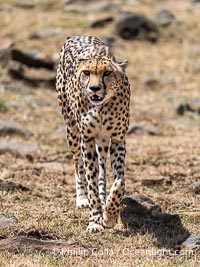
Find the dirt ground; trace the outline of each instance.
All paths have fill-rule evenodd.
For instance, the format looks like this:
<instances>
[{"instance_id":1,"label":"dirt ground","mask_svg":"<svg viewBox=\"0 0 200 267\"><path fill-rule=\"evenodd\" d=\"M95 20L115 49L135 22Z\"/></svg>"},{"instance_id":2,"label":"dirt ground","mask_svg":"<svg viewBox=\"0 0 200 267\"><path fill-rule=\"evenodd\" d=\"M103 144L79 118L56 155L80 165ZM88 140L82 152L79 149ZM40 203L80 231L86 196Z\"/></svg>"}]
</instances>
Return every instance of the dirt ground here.
<instances>
[{"instance_id":1,"label":"dirt ground","mask_svg":"<svg viewBox=\"0 0 200 267\"><path fill-rule=\"evenodd\" d=\"M200 114L189 111L182 116L175 111L180 103L189 103L200 97L200 46L199 42L200 30L199 24L200 8L187 0L167 1L156 0L130 1L114 1L119 8L113 10L86 14L82 13L64 12L64 5L62 1L51 0L47 1L35 0L33 8L25 8L18 5L22 1L0 0L0 39L8 38L14 41L16 48L34 50L44 53L51 58L58 53L67 36L74 35L94 35L100 38L110 35L116 38L113 51L117 58L130 60L127 72L131 86L131 123L143 122L155 128L156 134L152 135L145 133L127 135L126 180L126 195L137 193L150 197L161 206L163 212L178 215L179 220L177 224L161 225L153 225L146 230L140 229L124 229L120 219L115 229L106 230L102 233L90 234L85 232L88 221L88 210L76 210L75 205L75 183L72 156L68 150L65 138L56 130L64 124L58 108L56 91L44 86L32 87L26 84L27 90L0 90L0 120L9 120L17 122L34 133L31 137L3 136L0 140L16 141L28 144L37 143L38 149L33 153L4 153L0 155L0 213L17 221L6 228L0 229L0 239L20 236L20 235L42 239L64 240L81 244L91 252L85 254L80 252L72 256L54 252L17 252L0 251L0 266L152 266L198 266L200 259L199 250L180 249L180 241L186 232L200 234L200 195L192 190L190 184L200 180ZM122 11L132 11L141 13L151 18L161 8L169 8L180 22L161 29L158 41L154 43L142 40L126 41L117 36L113 23L99 29L90 28L91 23L97 19L109 16L118 17ZM38 39L30 38L38 29L56 26L62 30L59 35ZM19 81L15 81L10 78L5 68L0 68L1 83L20 85ZM178 256L164 254L158 258L152 254L159 249L170 250L179 249ZM112 176L108 160L108 190L112 182ZM151 80L157 81L149 84Z\"/></svg>"}]
</instances>

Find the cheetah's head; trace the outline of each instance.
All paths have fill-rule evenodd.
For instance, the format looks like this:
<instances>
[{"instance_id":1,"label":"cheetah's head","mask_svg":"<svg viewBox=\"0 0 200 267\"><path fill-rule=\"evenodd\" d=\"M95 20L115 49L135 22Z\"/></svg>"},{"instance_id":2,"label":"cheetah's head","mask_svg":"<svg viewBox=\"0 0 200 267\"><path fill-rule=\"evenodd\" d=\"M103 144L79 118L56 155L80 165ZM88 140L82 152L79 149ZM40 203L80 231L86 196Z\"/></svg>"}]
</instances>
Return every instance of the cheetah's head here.
<instances>
[{"instance_id":1,"label":"cheetah's head","mask_svg":"<svg viewBox=\"0 0 200 267\"><path fill-rule=\"evenodd\" d=\"M84 93L93 105L100 105L105 102L109 101L116 93L119 89L120 83L121 78L122 80L122 75L124 75L125 69L129 61L126 60L122 62L117 62L112 59L103 57L87 59L80 59L79 64L77 75L78 75L78 79L83 89Z\"/></svg>"}]
</instances>

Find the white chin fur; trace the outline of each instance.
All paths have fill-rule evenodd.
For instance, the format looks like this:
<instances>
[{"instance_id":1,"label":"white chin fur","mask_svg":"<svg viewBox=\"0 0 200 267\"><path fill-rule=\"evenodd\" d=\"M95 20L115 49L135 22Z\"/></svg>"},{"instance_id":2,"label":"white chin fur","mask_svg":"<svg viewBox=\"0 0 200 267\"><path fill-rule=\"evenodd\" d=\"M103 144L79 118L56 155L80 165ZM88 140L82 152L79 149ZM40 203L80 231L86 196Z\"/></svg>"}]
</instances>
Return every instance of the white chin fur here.
<instances>
[{"instance_id":1,"label":"white chin fur","mask_svg":"<svg viewBox=\"0 0 200 267\"><path fill-rule=\"evenodd\" d=\"M92 104L95 105L100 105L106 100L104 99L101 101L93 101L90 99L89 99Z\"/></svg>"}]
</instances>

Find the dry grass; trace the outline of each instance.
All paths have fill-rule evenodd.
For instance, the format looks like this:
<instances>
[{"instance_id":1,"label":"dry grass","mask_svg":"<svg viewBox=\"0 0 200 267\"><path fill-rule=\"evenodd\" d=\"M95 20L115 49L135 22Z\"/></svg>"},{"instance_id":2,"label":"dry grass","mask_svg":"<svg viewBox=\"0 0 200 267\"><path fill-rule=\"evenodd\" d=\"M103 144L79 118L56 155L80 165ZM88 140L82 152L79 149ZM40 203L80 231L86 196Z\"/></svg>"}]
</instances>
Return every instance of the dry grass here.
<instances>
[{"instance_id":1,"label":"dry grass","mask_svg":"<svg viewBox=\"0 0 200 267\"><path fill-rule=\"evenodd\" d=\"M123 6L124 10L133 10L151 16L162 6L173 9L174 14L183 22L180 26L175 25L163 30L159 42L155 44L137 41L131 42L118 39L114 52L121 59L129 58L130 64L127 72L132 86L131 109L131 122L144 120L152 124L161 132L161 136L153 136L143 135L127 137L126 191L127 195L136 192L141 193L152 198L162 206L162 210L169 213L181 215L180 229L198 234L200 221L199 209L200 197L189 190L189 185L200 178L199 159L200 151L199 140L199 127L183 125L174 127L167 124L167 120L179 118L175 112L175 105L184 100L190 100L199 96L200 77L197 62L200 55L193 48L199 46L200 29L198 24L199 18L199 9L192 8L183 0L179 1L134 1L132 5L130 0ZM13 254L6 252L1 252L0 259L0 266L142 266L197 266L200 259L197 251L190 255L183 251L177 256L153 257L151 251L170 248L170 243L178 238L178 234L171 229L171 236L160 226L159 231L150 229L144 233L124 230L120 222L115 229L92 235L88 234L84 231L87 225L88 217L88 210L81 211L75 210L75 182L73 178L73 162L62 138L55 138L54 131L63 123L57 106L56 93L39 87L30 94L51 105L42 107L31 104L27 95L6 91L2 93L3 104L14 102L27 105L26 109L17 111L10 108L6 111L0 112L0 119L17 121L35 133L25 142L38 142L41 150L31 158L24 156L0 155L1 178L7 182L11 181L27 187L29 191L4 189L0 191L1 204L0 213L9 216L15 217L18 221L9 228L1 230L1 235L5 236L42 231L60 239L74 239L80 241L89 248L94 250L92 254L73 257L68 257L64 255L35 253L31 254ZM19 48L38 50L51 56L59 51L67 35L84 34L92 34L100 37L109 33L116 35L112 25L97 31L90 28L90 24L95 18L113 14L108 12L104 14L88 15L65 14L62 10L62 4L57 1L35 1L36 7L32 10L24 10L13 5L18 1L1 1L2 6L13 6L7 11L1 11L0 30L0 37L11 37ZM42 27L58 26L63 29L61 36L57 36L40 40L29 39L30 35ZM141 185L141 180L150 177L162 177L166 179L170 179L171 183L152 187ZM148 77L158 79L160 85L153 89L144 85L143 80ZM61 168L55 169L42 167L41 163L55 161L61 163ZM189 113L185 116L199 122L199 117ZM112 181L111 170L108 174L109 186ZM3 80L8 80L4 72L1 76ZM14 139L23 141L20 137Z\"/></svg>"}]
</instances>

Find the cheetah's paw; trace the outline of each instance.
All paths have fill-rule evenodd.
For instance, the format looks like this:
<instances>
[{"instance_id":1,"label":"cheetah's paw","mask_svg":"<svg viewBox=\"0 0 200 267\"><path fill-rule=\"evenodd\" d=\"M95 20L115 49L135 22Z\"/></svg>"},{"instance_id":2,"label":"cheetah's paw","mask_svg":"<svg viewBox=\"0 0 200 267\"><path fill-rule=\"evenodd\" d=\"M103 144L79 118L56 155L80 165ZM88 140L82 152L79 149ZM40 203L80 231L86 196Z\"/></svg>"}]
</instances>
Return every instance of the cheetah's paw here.
<instances>
[{"instance_id":1,"label":"cheetah's paw","mask_svg":"<svg viewBox=\"0 0 200 267\"><path fill-rule=\"evenodd\" d=\"M103 223L106 228L115 228L113 227L117 224L118 218L118 216L110 215L109 214L105 212L103 216Z\"/></svg>"},{"instance_id":2,"label":"cheetah's paw","mask_svg":"<svg viewBox=\"0 0 200 267\"><path fill-rule=\"evenodd\" d=\"M104 229L104 227L100 224L94 223L90 223L87 228L86 231L90 233L94 233L103 231Z\"/></svg>"},{"instance_id":3,"label":"cheetah's paw","mask_svg":"<svg viewBox=\"0 0 200 267\"><path fill-rule=\"evenodd\" d=\"M89 207L89 203L87 198L83 199L77 199L76 201L76 205L78 209L86 208Z\"/></svg>"}]
</instances>

